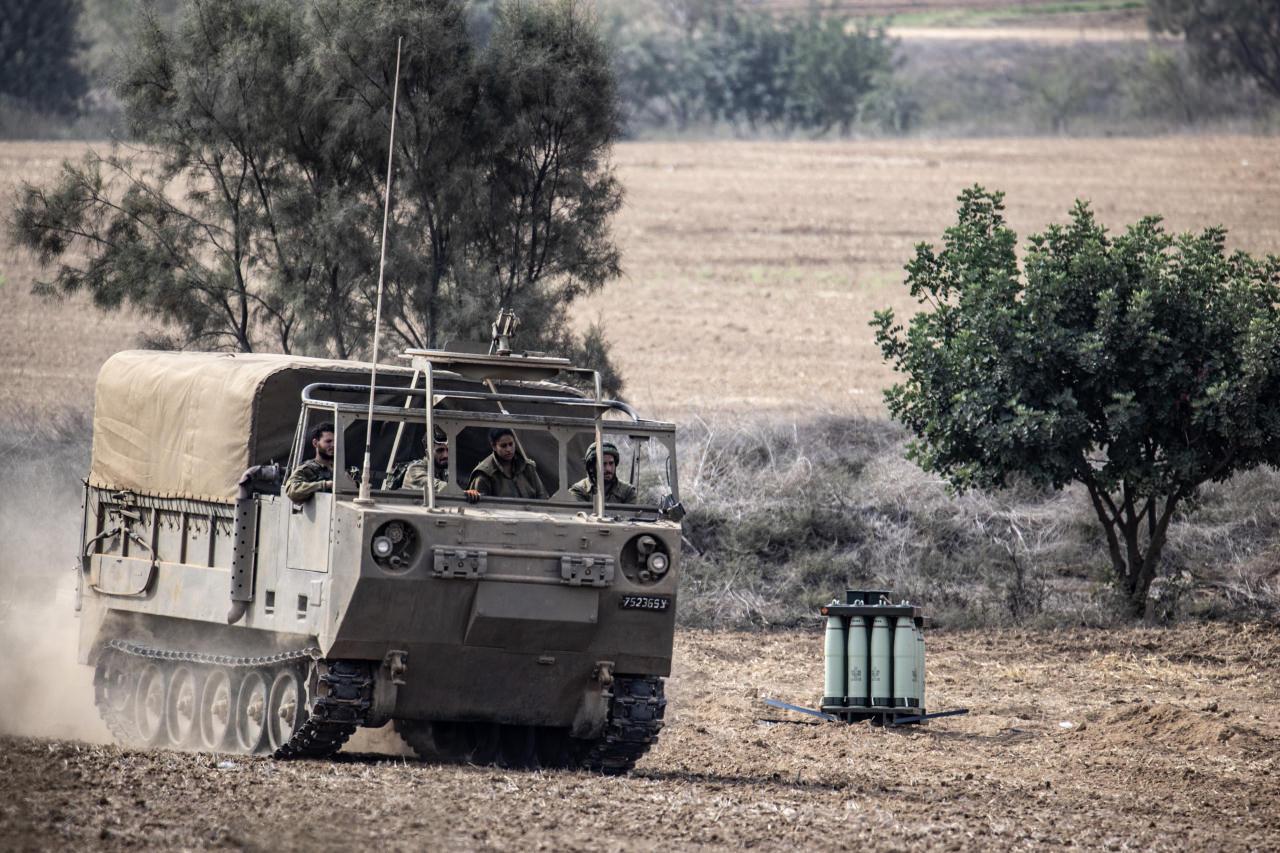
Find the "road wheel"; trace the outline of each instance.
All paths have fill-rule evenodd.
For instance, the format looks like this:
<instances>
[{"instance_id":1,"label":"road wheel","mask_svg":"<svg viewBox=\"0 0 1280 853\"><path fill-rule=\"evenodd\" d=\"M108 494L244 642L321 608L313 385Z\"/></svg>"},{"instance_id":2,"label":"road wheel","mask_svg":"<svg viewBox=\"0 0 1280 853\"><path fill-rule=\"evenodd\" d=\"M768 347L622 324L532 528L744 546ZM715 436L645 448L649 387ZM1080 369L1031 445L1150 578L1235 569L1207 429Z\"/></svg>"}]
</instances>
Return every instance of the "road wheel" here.
<instances>
[{"instance_id":1,"label":"road wheel","mask_svg":"<svg viewBox=\"0 0 1280 853\"><path fill-rule=\"evenodd\" d=\"M228 748L233 727L236 695L229 673L224 668L215 668L207 677L201 686L199 703L198 724L199 745L204 749L215 752L222 751Z\"/></svg>"},{"instance_id":2,"label":"road wheel","mask_svg":"<svg viewBox=\"0 0 1280 853\"><path fill-rule=\"evenodd\" d=\"M240 684L237 694L234 729L236 745L241 752L250 753L265 751L266 746L268 722L269 688L262 672L254 670L246 674Z\"/></svg>"},{"instance_id":3,"label":"road wheel","mask_svg":"<svg viewBox=\"0 0 1280 853\"><path fill-rule=\"evenodd\" d=\"M538 766L536 751L536 739L534 727L525 725L502 725L499 734L499 762L501 766L513 769L532 769Z\"/></svg>"},{"instance_id":4,"label":"road wheel","mask_svg":"<svg viewBox=\"0 0 1280 853\"><path fill-rule=\"evenodd\" d=\"M468 760L475 741L470 735L470 724L444 721L435 721L430 723L430 738L440 759L446 761L458 762Z\"/></svg>"},{"instance_id":5,"label":"road wheel","mask_svg":"<svg viewBox=\"0 0 1280 853\"><path fill-rule=\"evenodd\" d=\"M167 741L166 722L166 679L164 671L156 663L147 663L142 669L137 684L134 701L135 707L135 720L139 739L145 746L155 746Z\"/></svg>"},{"instance_id":6,"label":"road wheel","mask_svg":"<svg viewBox=\"0 0 1280 853\"><path fill-rule=\"evenodd\" d=\"M426 761L438 761L447 760L447 756L443 755L436 743L436 732L433 724L425 721L403 720L394 720L394 728L399 735L414 751L419 758Z\"/></svg>"},{"instance_id":7,"label":"road wheel","mask_svg":"<svg viewBox=\"0 0 1280 853\"><path fill-rule=\"evenodd\" d=\"M170 744L179 747L191 746L195 739L198 714L199 685L193 668L183 664L172 671L168 681L167 696L165 705L167 734Z\"/></svg>"},{"instance_id":8,"label":"road wheel","mask_svg":"<svg viewBox=\"0 0 1280 853\"><path fill-rule=\"evenodd\" d=\"M567 729L552 727L538 727L536 734L536 751L539 765L546 769L554 769L571 767L574 763L571 747L571 740Z\"/></svg>"},{"instance_id":9,"label":"road wheel","mask_svg":"<svg viewBox=\"0 0 1280 853\"><path fill-rule=\"evenodd\" d=\"M468 758L469 763L480 765L487 765L494 764L498 757L500 749L500 743L501 727L495 723L472 723L468 727L471 731L472 744Z\"/></svg>"},{"instance_id":10,"label":"road wheel","mask_svg":"<svg viewBox=\"0 0 1280 853\"><path fill-rule=\"evenodd\" d=\"M273 752L288 742L294 733L307 720L306 697L301 677L296 668L286 667L277 673L271 686L269 697L267 723L269 747Z\"/></svg>"}]
</instances>

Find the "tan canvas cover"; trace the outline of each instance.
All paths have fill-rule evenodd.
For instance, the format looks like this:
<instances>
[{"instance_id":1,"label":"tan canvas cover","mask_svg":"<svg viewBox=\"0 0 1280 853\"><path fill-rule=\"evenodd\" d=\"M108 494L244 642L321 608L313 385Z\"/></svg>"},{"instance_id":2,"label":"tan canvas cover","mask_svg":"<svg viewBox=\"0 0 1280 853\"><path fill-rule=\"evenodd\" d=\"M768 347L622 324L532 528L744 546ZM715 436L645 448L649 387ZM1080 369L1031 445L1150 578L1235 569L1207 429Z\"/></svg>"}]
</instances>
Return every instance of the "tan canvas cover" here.
<instances>
[{"instance_id":1,"label":"tan canvas cover","mask_svg":"<svg viewBox=\"0 0 1280 853\"><path fill-rule=\"evenodd\" d=\"M94 429L90 485L158 496L228 502L235 498L239 478L247 467L272 461L285 463L300 409L300 392L309 383L327 381L368 383L370 364L270 354L125 351L110 357L100 370L95 393ZM407 370L379 366L379 386L387 379L406 385Z\"/></svg>"}]
</instances>

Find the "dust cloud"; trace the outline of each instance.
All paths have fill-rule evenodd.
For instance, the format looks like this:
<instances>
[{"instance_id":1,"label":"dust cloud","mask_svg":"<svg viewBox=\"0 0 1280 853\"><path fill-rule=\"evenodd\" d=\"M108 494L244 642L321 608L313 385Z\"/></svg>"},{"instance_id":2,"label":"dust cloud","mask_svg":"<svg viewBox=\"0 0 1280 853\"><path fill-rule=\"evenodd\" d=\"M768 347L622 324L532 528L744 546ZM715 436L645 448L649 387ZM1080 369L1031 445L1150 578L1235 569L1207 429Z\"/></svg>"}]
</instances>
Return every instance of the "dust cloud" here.
<instances>
[{"instance_id":1,"label":"dust cloud","mask_svg":"<svg viewBox=\"0 0 1280 853\"><path fill-rule=\"evenodd\" d=\"M30 423L10 422L3 427L4 444L0 444L0 581L0 734L69 738L108 743L109 735L94 709L91 668L77 664L78 622L75 611L75 561L80 520L80 478L87 471L89 435L76 433L83 420L75 417L50 430L32 430Z\"/></svg>"}]
</instances>

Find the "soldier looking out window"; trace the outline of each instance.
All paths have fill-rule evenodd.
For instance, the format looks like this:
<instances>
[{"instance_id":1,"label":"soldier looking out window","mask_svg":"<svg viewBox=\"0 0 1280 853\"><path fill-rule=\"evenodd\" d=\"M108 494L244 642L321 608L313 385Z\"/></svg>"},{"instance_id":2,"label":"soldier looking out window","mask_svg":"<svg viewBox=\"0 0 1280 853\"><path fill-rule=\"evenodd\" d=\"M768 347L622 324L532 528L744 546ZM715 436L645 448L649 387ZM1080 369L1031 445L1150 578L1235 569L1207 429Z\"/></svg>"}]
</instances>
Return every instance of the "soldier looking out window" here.
<instances>
[{"instance_id":1,"label":"soldier looking out window","mask_svg":"<svg viewBox=\"0 0 1280 853\"><path fill-rule=\"evenodd\" d=\"M326 422L318 425L310 432L310 441L315 455L295 468L285 483L284 494L297 505L311 500L314 495L322 491L332 491L335 436L333 423Z\"/></svg>"}]
</instances>

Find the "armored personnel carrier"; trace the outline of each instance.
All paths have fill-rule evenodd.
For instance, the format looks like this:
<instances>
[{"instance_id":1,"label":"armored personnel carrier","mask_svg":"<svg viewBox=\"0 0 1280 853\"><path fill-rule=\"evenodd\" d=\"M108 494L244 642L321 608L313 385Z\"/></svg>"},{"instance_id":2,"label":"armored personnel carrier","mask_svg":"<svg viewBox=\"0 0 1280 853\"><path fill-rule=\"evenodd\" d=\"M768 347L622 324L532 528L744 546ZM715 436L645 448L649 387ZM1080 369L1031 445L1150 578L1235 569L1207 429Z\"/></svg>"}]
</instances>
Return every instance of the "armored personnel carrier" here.
<instances>
[{"instance_id":1,"label":"armored personnel carrier","mask_svg":"<svg viewBox=\"0 0 1280 853\"><path fill-rule=\"evenodd\" d=\"M670 673L680 548L674 425L642 419L625 404L602 397L599 377L560 358L510 353L501 347L487 355L410 349L406 367L372 369L368 364L260 354L121 352L104 363L97 380L92 461L85 490L77 600L80 662L93 666L96 705L113 734L127 743L318 758L336 752L357 728L389 722L424 757L510 766L579 767L610 773L626 772L657 738L664 714L663 677ZM545 499L466 495L472 469L490 453L491 430L512 430L521 454L537 466ZM310 437L319 424L332 425L332 480L299 504L279 492L289 471L315 455ZM606 504L603 489L588 488L588 501L571 489L611 444L629 503ZM434 487L398 488L405 464L424 456L427 435L449 450Z\"/></svg>"}]
</instances>

